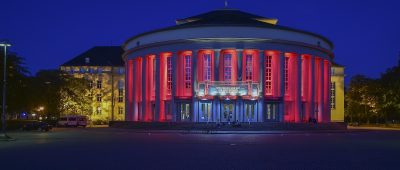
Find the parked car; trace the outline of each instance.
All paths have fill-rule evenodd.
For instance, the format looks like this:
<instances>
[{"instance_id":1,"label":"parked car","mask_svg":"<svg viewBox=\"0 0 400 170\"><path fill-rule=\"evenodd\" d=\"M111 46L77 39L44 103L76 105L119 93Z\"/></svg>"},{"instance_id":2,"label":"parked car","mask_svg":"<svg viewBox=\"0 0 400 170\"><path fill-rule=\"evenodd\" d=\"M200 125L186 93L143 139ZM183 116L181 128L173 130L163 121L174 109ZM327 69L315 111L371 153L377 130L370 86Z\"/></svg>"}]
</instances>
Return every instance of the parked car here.
<instances>
[{"instance_id":1,"label":"parked car","mask_svg":"<svg viewBox=\"0 0 400 170\"><path fill-rule=\"evenodd\" d=\"M87 126L87 120L88 120L86 116L74 115L69 115L71 116L66 116L60 117L59 122L58 120L58 124L59 126L72 127L76 127L80 126L85 127Z\"/></svg>"},{"instance_id":2,"label":"parked car","mask_svg":"<svg viewBox=\"0 0 400 170\"><path fill-rule=\"evenodd\" d=\"M52 129L52 126L45 122L39 121L35 121L27 123L22 126L22 130L27 131L33 130L46 131L46 132Z\"/></svg>"}]
</instances>

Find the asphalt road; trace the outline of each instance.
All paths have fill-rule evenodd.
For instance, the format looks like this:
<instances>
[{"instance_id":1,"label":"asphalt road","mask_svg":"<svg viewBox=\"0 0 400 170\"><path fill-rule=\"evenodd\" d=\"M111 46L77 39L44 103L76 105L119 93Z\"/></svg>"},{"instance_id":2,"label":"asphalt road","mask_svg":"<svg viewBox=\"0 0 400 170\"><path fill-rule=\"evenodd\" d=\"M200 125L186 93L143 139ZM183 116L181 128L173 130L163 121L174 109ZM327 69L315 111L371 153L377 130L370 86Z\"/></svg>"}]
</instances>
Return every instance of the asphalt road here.
<instances>
[{"instance_id":1,"label":"asphalt road","mask_svg":"<svg viewBox=\"0 0 400 170\"><path fill-rule=\"evenodd\" d=\"M400 131L379 130L369 131L358 131L335 133L310 133L250 134L194 134L172 133L138 133L133 130L129 130L106 128L57 128L50 132L12 132L8 134L17 140L9 142L0 141L0 166L2 170L15 169L400 169Z\"/></svg>"}]
</instances>

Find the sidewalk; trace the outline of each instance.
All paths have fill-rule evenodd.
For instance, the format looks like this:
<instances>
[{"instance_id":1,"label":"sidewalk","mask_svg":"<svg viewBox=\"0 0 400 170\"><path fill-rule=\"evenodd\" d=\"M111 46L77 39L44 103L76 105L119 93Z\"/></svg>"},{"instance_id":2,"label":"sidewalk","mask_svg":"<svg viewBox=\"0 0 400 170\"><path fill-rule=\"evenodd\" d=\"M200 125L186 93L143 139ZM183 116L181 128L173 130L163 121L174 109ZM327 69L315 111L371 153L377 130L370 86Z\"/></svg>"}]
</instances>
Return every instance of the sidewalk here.
<instances>
[{"instance_id":1,"label":"sidewalk","mask_svg":"<svg viewBox=\"0 0 400 170\"><path fill-rule=\"evenodd\" d=\"M384 127L368 126L348 126L349 131L350 129L353 130L397 130L395 131L400 130L400 128Z\"/></svg>"},{"instance_id":2,"label":"sidewalk","mask_svg":"<svg viewBox=\"0 0 400 170\"><path fill-rule=\"evenodd\" d=\"M366 132L366 130L323 130L299 131L301 130L297 131L271 130L257 130L253 131L249 130L240 130L236 131L230 130L182 130L155 130L135 129L130 129L131 132L136 133L150 133L148 134L155 133L171 133L192 134L307 134L328 133L340 133L361 132ZM118 129L120 128L115 128Z\"/></svg>"}]
</instances>

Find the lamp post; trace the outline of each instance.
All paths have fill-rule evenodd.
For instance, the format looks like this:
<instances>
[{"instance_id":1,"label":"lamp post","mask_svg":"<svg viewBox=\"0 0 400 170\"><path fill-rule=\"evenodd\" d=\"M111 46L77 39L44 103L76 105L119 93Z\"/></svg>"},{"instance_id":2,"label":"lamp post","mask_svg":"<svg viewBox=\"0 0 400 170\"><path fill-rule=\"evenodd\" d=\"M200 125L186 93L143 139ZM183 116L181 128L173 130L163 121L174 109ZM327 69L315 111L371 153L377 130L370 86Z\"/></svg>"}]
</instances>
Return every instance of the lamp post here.
<instances>
[{"instance_id":1,"label":"lamp post","mask_svg":"<svg viewBox=\"0 0 400 170\"><path fill-rule=\"evenodd\" d=\"M2 133L0 136L0 137L9 138L6 134L6 81L7 79L6 74L7 76L6 71L7 51L7 47L9 47L12 45L6 42L1 42L0 45L1 46L4 48L4 55L3 72L3 83L2 100L3 98L2 105Z\"/></svg>"},{"instance_id":2,"label":"lamp post","mask_svg":"<svg viewBox=\"0 0 400 170\"><path fill-rule=\"evenodd\" d=\"M44 112L44 107L42 106L40 106L37 110L39 114L39 119L41 120L43 118L44 114L43 110Z\"/></svg>"}]
</instances>

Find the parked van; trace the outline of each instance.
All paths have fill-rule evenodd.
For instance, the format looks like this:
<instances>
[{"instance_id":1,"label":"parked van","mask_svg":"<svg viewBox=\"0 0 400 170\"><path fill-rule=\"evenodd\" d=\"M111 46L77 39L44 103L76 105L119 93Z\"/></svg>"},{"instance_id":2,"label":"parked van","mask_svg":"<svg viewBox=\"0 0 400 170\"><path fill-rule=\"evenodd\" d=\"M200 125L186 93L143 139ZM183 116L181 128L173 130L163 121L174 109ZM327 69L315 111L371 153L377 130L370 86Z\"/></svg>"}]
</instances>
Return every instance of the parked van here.
<instances>
[{"instance_id":1,"label":"parked van","mask_svg":"<svg viewBox=\"0 0 400 170\"><path fill-rule=\"evenodd\" d=\"M60 117L59 122L58 120L58 125L68 127L76 127L80 126L85 127L87 126L87 120L88 120L86 116L74 115L69 115L71 116L66 116Z\"/></svg>"}]
</instances>

